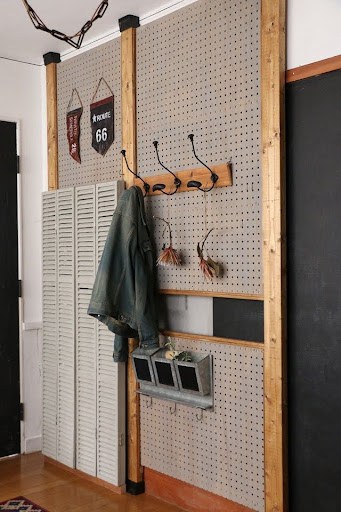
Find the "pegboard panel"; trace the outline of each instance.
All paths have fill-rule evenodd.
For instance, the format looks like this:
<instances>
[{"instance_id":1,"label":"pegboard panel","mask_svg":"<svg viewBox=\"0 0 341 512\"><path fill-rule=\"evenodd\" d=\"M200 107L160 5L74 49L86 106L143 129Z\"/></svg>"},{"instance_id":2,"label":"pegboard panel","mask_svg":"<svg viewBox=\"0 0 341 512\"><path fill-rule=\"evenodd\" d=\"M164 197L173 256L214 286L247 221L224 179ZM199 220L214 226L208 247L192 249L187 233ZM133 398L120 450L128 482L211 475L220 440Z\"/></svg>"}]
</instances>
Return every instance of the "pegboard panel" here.
<instances>
[{"instance_id":1,"label":"pegboard panel","mask_svg":"<svg viewBox=\"0 0 341 512\"><path fill-rule=\"evenodd\" d=\"M174 338L178 349L194 351L213 355L214 395L214 411L204 411L202 422L197 419L197 410L178 404L174 415L169 409L175 407L169 402L153 399L151 408L148 397L141 396L141 454L142 465L191 484L249 507L258 512L264 512L264 451L263 428L263 350L229 345L219 345L206 342L194 342Z\"/></svg>"},{"instance_id":2,"label":"pegboard panel","mask_svg":"<svg viewBox=\"0 0 341 512\"><path fill-rule=\"evenodd\" d=\"M59 173L59 188L81 185L86 185L109 181L120 178L121 172L121 73L120 37L91 50L57 65L58 115L58 151ZM91 147L90 105L101 76L105 78L114 94L114 142L103 157ZM66 119L67 107L74 87L78 90L83 106L83 112L80 123L81 128L80 141L81 165L72 159L68 151L68 146L66 126ZM97 100L103 99L111 94L102 82L96 97ZM75 94L71 108L80 106Z\"/></svg>"},{"instance_id":3,"label":"pegboard panel","mask_svg":"<svg viewBox=\"0 0 341 512\"><path fill-rule=\"evenodd\" d=\"M209 164L232 161L233 186L205 194L198 192L183 193L171 197L159 196L147 199L149 216L155 215L171 220L174 245L182 254L184 265L177 269L161 268L159 272L159 286L163 289L170 289L251 294L262 294L261 247L261 204L260 141L260 0L200 0L189 6L138 29L137 34L138 169L142 176L156 175L164 172L157 162L152 141L158 139L161 161L173 171L186 169L200 166L193 156L188 134L193 132L196 151L200 158ZM206 244L210 256L220 262L224 269L223 276L207 283L199 271L196 245L211 227L215 228ZM154 233L158 251L162 248L164 224L157 222Z\"/></svg>"}]
</instances>

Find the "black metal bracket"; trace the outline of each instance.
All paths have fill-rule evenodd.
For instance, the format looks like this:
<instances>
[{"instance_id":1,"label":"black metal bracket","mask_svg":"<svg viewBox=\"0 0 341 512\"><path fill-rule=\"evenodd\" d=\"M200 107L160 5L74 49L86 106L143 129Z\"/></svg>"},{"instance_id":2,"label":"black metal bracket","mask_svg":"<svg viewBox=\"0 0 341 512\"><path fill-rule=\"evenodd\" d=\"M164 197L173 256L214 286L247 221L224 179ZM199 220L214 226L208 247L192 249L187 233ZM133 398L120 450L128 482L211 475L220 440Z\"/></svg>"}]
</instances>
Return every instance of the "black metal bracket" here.
<instances>
[{"instance_id":1,"label":"black metal bracket","mask_svg":"<svg viewBox=\"0 0 341 512\"><path fill-rule=\"evenodd\" d=\"M22 280L18 280L18 298L22 298Z\"/></svg>"},{"instance_id":2,"label":"black metal bracket","mask_svg":"<svg viewBox=\"0 0 341 512\"><path fill-rule=\"evenodd\" d=\"M127 480L126 483L126 492L132 495L137 495L141 494L145 492L145 483L144 481L138 482L134 482L130 480Z\"/></svg>"}]
</instances>

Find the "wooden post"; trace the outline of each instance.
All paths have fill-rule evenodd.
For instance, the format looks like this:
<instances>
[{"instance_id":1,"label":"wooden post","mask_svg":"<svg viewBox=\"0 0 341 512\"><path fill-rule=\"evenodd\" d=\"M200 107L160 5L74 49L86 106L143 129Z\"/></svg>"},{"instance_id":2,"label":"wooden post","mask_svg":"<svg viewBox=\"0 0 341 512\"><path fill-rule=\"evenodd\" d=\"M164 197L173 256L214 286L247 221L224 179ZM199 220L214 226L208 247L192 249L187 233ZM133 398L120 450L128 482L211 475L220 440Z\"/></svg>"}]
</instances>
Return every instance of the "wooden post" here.
<instances>
[{"instance_id":1,"label":"wooden post","mask_svg":"<svg viewBox=\"0 0 341 512\"><path fill-rule=\"evenodd\" d=\"M137 170L137 126L136 103L136 29L139 25L139 17L129 15L119 20L121 35L121 66L122 88L122 148L126 150L126 155L130 168ZM130 353L138 346L138 341L134 339L129 339L129 359L127 367L127 470L128 477L127 484L127 493L136 494L144 493L143 470L141 466L140 445L140 404L139 397L136 392L137 386L132 366ZM134 177L124 165L122 171L127 188L134 184Z\"/></svg>"},{"instance_id":2,"label":"wooden post","mask_svg":"<svg viewBox=\"0 0 341 512\"><path fill-rule=\"evenodd\" d=\"M48 190L54 190L58 189L58 124L57 101L57 65L60 61L60 56L58 53L50 52L43 56L46 69L46 81L47 103L47 135L48 157Z\"/></svg>"},{"instance_id":3,"label":"wooden post","mask_svg":"<svg viewBox=\"0 0 341 512\"><path fill-rule=\"evenodd\" d=\"M285 216L285 167L284 98L285 76L285 24L286 0L261 0L261 68L262 130L263 232L264 305L264 389L265 401L264 405L265 421L265 512L283 512L287 510L287 489L286 416L286 239Z\"/></svg>"}]
</instances>

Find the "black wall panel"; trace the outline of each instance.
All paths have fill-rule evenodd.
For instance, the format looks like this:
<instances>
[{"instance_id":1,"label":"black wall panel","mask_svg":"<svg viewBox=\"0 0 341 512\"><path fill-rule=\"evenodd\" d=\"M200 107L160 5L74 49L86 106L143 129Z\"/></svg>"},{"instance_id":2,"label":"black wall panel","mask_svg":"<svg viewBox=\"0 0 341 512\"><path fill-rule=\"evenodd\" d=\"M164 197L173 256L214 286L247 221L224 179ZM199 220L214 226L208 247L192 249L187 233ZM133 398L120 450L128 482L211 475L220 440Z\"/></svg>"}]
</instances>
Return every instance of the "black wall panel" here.
<instances>
[{"instance_id":1,"label":"black wall panel","mask_svg":"<svg viewBox=\"0 0 341 512\"><path fill-rule=\"evenodd\" d=\"M16 146L16 123L0 121L0 324L1 328L0 335L0 457L20 453L20 403L19 368L19 321L18 298L18 242L17 219L17 169Z\"/></svg>"},{"instance_id":2,"label":"black wall panel","mask_svg":"<svg viewBox=\"0 0 341 512\"><path fill-rule=\"evenodd\" d=\"M263 301L239 299L235 299L213 298L213 335L215 336L243 340L263 342L264 336L264 329L263 325L264 321L263 305Z\"/></svg>"},{"instance_id":3,"label":"black wall panel","mask_svg":"<svg viewBox=\"0 0 341 512\"><path fill-rule=\"evenodd\" d=\"M339 512L341 508L341 294L341 236L340 231L341 209L341 70L289 84L287 88L287 192L288 238L288 372L289 394L289 472L290 512Z\"/></svg>"}]
</instances>

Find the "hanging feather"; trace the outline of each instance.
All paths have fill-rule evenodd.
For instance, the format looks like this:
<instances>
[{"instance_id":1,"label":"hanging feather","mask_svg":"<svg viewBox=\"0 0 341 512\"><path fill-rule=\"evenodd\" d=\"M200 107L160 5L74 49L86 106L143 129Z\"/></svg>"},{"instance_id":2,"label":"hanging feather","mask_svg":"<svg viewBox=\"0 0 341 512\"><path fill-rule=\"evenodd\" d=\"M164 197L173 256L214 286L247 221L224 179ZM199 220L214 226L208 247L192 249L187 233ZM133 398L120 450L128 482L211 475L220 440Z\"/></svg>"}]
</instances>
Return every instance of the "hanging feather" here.
<instances>
[{"instance_id":1,"label":"hanging feather","mask_svg":"<svg viewBox=\"0 0 341 512\"><path fill-rule=\"evenodd\" d=\"M162 250L157 260L156 264L162 266L179 266L181 265L181 261L179 255L175 249L171 246L167 247L164 245Z\"/></svg>"},{"instance_id":2,"label":"hanging feather","mask_svg":"<svg viewBox=\"0 0 341 512\"><path fill-rule=\"evenodd\" d=\"M176 249L173 248L172 243L172 233L170 223L164 219L159 217L153 217L160 220L166 223L168 227L169 233L169 237L170 239L168 248L165 244L163 244L162 250L156 262L157 266L181 266L181 259L179 254ZM164 236L166 228L161 235Z\"/></svg>"},{"instance_id":3,"label":"hanging feather","mask_svg":"<svg viewBox=\"0 0 341 512\"><path fill-rule=\"evenodd\" d=\"M219 277L220 273L220 265L212 260L209 255L205 260L204 255L204 251L203 253L205 243L209 235L213 231L213 227L206 235L202 242L197 243L197 251L199 259L199 267L207 281L212 281L214 277Z\"/></svg>"}]
</instances>

